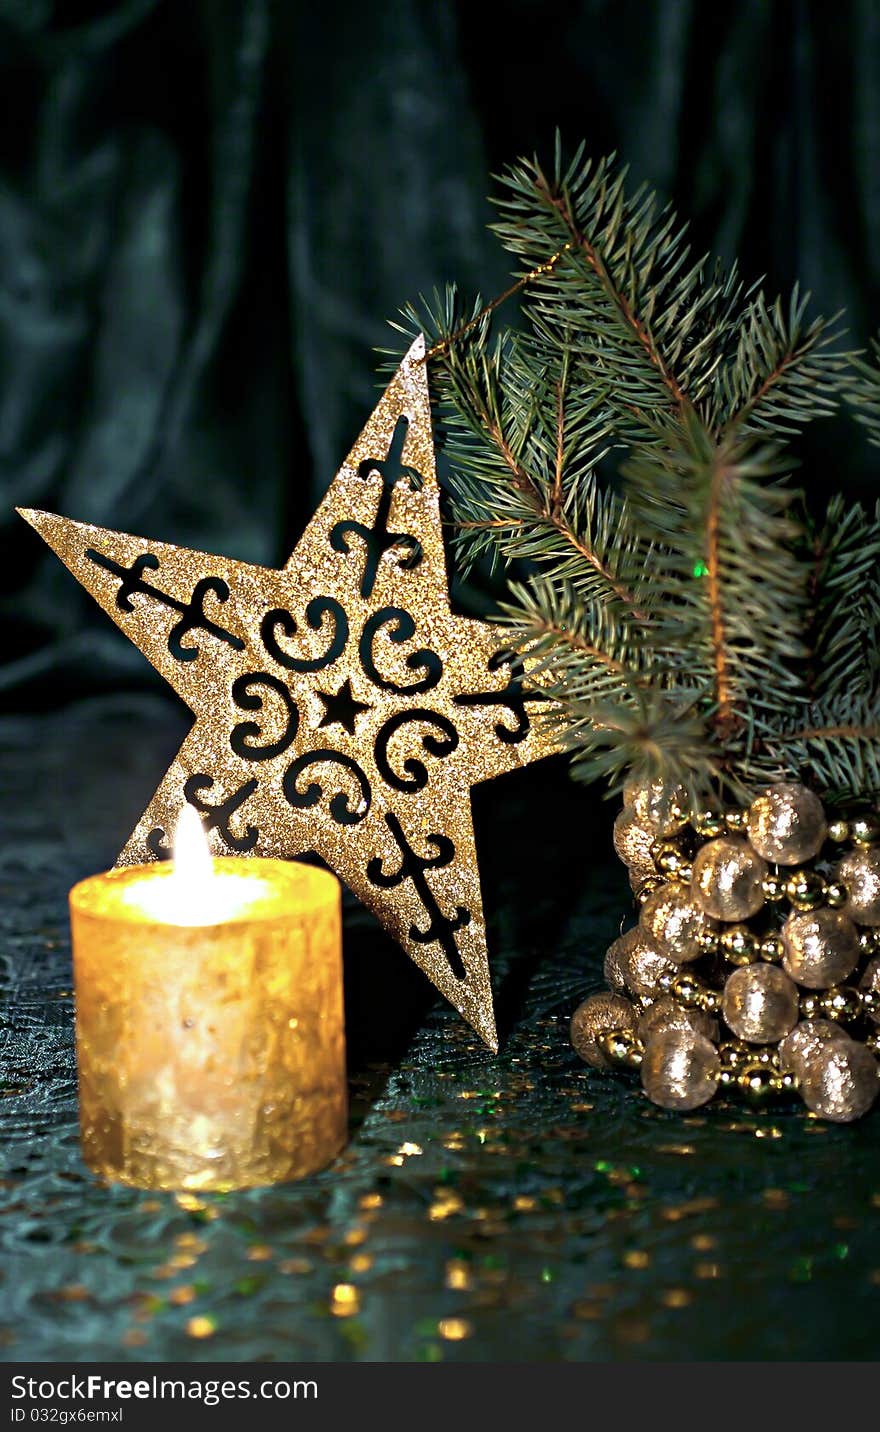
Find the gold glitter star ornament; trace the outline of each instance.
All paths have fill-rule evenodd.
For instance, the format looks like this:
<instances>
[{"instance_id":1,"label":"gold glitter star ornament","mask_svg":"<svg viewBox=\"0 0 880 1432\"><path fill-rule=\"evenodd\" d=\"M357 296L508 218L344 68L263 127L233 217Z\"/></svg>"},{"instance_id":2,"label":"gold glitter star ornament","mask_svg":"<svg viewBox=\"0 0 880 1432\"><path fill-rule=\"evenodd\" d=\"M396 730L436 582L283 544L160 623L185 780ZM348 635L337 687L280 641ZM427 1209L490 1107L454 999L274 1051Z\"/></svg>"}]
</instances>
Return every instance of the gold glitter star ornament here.
<instances>
[{"instance_id":1,"label":"gold glitter star ornament","mask_svg":"<svg viewBox=\"0 0 880 1432\"><path fill-rule=\"evenodd\" d=\"M523 667L502 627L456 616L449 607L423 338L410 349L283 570L273 570L111 531L33 510L20 512L188 705L196 718L189 734L119 858L121 865L165 858L178 813L186 801L199 812L215 853L289 858L313 851L349 886L491 1048L497 1048L470 796L470 786L552 753L556 740L547 722L534 722L538 701L523 689Z\"/></svg>"}]
</instances>

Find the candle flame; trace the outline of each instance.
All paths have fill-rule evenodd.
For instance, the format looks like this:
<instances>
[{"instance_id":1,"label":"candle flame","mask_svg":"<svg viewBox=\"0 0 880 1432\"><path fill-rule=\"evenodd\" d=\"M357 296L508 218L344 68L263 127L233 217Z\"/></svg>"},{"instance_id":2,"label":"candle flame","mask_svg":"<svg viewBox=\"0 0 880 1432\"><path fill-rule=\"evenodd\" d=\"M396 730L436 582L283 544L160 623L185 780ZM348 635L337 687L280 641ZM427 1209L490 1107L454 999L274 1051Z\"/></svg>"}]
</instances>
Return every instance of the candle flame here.
<instances>
[{"instance_id":1,"label":"candle flame","mask_svg":"<svg viewBox=\"0 0 880 1432\"><path fill-rule=\"evenodd\" d=\"M200 886L211 881L213 874L213 865L211 853L200 818L194 807L187 803L182 808L176 827L173 850L174 860L174 876L176 880L185 882L189 886Z\"/></svg>"}]
</instances>

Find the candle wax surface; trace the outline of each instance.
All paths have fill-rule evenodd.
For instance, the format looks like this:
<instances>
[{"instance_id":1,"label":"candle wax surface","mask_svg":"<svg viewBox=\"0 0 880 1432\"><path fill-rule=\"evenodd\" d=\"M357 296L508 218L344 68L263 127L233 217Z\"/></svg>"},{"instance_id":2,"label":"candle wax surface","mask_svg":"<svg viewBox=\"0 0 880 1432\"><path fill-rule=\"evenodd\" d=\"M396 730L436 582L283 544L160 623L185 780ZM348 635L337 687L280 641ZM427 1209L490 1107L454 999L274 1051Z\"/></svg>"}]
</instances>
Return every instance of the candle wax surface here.
<instances>
[{"instance_id":1,"label":"candle wax surface","mask_svg":"<svg viewBox=\"0 0 880 1432\"><path fill-rule=\"evenodd\" d=\"M345 1143L347 1128L339 882L328 872L300 862L227 857L195 870L175 870L170 862L119 868L79 883L70 894L76 1001L77 1041L82 1146L86 1165L106 1178L141 1188L231 1190L298 1178L326 1165Z\"/></svg>"}]
</instances>

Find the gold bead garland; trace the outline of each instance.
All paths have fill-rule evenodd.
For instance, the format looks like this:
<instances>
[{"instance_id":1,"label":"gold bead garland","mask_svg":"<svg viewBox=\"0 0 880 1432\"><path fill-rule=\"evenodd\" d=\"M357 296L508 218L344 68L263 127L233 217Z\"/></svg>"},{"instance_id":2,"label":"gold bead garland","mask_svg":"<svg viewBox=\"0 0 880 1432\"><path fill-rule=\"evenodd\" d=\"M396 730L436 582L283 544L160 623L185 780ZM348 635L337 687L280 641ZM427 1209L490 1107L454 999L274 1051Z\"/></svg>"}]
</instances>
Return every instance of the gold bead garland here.
<instances>
[{"instance_id":1,"label":"gold bead garland","mask_svg":"<svg viewBox=\"0 0 880 1432\"><path fill-rule=\"evenodd\" d=\"M688 811L683 791L629 787L615 829L615 847L627 867L640 915L639 924L613 944L606 959L606 977L615 994L591 996L575 1014L582 1027L595 1030L589 1063L639 1071L646 1095L661 1107L683 1111L700 1107L717 1093L739 1096L758 1106L773 1097L799 1095L816 1117L847 1123L865 1114L880 1092L880 815L875 810L828 816L818 798L804 787L788 781L765 789L747 808ZM609 1000L631 1001L636 1015L608 1028Z\"/></svg>"}]
</instances>

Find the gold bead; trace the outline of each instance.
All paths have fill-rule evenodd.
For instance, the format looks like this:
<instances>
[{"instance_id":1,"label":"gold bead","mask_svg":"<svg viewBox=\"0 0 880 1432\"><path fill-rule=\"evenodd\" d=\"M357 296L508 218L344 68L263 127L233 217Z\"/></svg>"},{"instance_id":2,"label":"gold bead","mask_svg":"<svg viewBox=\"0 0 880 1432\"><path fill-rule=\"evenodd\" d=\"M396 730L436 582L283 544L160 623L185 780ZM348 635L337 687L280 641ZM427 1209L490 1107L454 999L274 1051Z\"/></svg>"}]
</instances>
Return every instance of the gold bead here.
<instances>
[{"instance_id":1,"label":"gold bead","mask_svg":"<svg viewBox=\"0 0 880 1432\"><path fill-rule=\"evenodd\" d=\"M825 891L825 882L815 871L800 869L792 873L785 881L785 895L797 911L804 912L814 910L822 904Z\"/></svg>"},{"instance_id":2,"label":"gold bead","mask_svg":"<svg viewBox=\"0 0 880 1432\"><path fill-rule=\"evenodd\" d=\"M784 898L786 879L778 872L771 871L763 880L762 887L766 901L774 903Z\"/></svg>"},{"instance_id":3,"label":"gold bead","mask_svg":"<svg viewBox=\"0 0 880 1432\"><path fill-rule=\"evenodd\" d=\"M862 1002L859 990L849 986L837 986L820 992L820 1004L825 1018L842 1023L849 1023L858 1019L862 1010Z\"/></svg>"},{"instance_id":4,"label":"gold bead","mask_svg":"<svg viewBox=\"0 0 880 1432\"><path fill-rule=\"evenodd\" d=\"M829 823L827 832L829 840L836 844L842 844L849 840L849 826L847 821L843 819L835 819Z\"/></svg>"},{"instance_id":5,"label":"gold bead","mask_svg":"<svg viewBox=\"0 0 880 1432\"><path fill-rule=\"evenodd\" d=\"M571 1042L578 1055L594 1068L606 1067L608 1062L602 1042L606 1035L620 1036L627 1029L634 1034L637 1018L635 1009L630 1001L618 994L605 991L589 997L579 1005L572 1017L570 1027Z\"/></svg>"},{"instance_id":6,"label":"gold bead","mask_svg":"<svg viewBox=\"0 0 880 1432\"><path fill-rule=\"evenodd\" d=\"M871 929L863 929L859 935L859 944L863 955L871 956L880 952L880 929L873 928Z\"/></svg>"},{"instance_id":7,"label":"gold bead","mask_svg":"<svg viewBox=\"0 0 880 1432\"><path fill-rule=\"evenodd\" d=\"M751 964L759 957L760 941L746 925L738 924L724 929L719 936L718 942L722 953L729 962L738 966Z\"/></svg>"},{"instance_id":8,"label":"gold bead","mask_svg":"<svg viewBox=\"0 0 880 1432\"><path fill-rule=\"evenodd\" d=\"M880 823L874 815L864 815L853 819L850 823L850 838L859 845L869 845L877 842L880 837Z\"/></svg>"},{"instance_id":9,"label":"gold bead","mask_svg":"<svg viewBox=\"0 0 880 1432\"><path fill-rule=\"evenodd\" d=\"M618 1066L635 1067L640 1066L643 1050L643 1046L634 1030L623 1028L605 1031L595 1039L599 1049L609 1064Z\"/></svg>"},{"instance_id":10,"label":"gold bead","mask_svg":"<svg viewBox=\"0 0 880 1432\"><path fill-rule=\"evenodd\" d=\"M720 933L717 929L708 928L700 931L697 937L697 941L701 954L708 955L716 954L720 946Z\"/></svg>"},{"instance_id":11,"label":"gold bead","mask_svg":"<svg viewBox=\"0 0 880 1432\"><path fill-rule=\"evenodd\" d=\"M720 992L707 987L701 991L699 998L699 1008L709 1014L714 1014L719 1012L721 1008L722 997Z\"/></svg>"},{"instance_id":12,"label":"gold bead","mask_svg":"<svg viewBox=\"0 0 880 1432\"><path fill-rule=\"evenodd\" d=\"M695 815L692 819L691 823L696 833L706 838L712 839L722 834L726 827L724 816L717 812L703 812Z\"/></svg>"},{"instance_id":13,"label":"gold bead","mask_svg":"<svg viewBox=\"0 0 880 1432\"><path fill-rule=\"evenodd\" d=\"M724 818L724 822L728 831L736 833L742 831L746 828L748 821L748 810L735 809L725 813Z\"/></svg>"},{"instance_id":14,"label":"gold bead","mask_svg":"<svg viewBox=\"0 0 880 1432\"><path fill-rule=\"evenodd\" d=\"M672 879L681 884L690 885L693 877L693 865L689 860L683 859L676 870L672 874Z\"/></svg>"},{"instance_id":15,"label":"gold bead","mask_svg":"<svg viewBox=\"0 0 880 1432\"><path fill-rule=\"evenodd\" d=\"M671 988L675 998L687 1006L699 1007L706 988L695 978L691 974L681 973L674 981Z\"/></svg>"},{"instance_id":16,"label":"gold bead","mask_svg":"<svg viewBox=\"0 0 880 1432\"><path fill-rule=\"evenodd\" d=\"M775 1082L781 1092L796 1092L799 1087L799 1078L792 1070L781 1071L781 1072L775 1076Z\"/></svg>"},{"instance_id":17,"label":"gold bead","mask_svg":"<svg viewBox=\"0 0 880 1432\"><path fill-rule=\"evenodd\" d=\"M866 1037L864 1041L866 1047L873 1053L876 1058L880 1059L880 1027L870 1032Z\"/></svg>"},{"instance_id":18,"label":"gold bead","mask_svg":"<svg viewBox=\"0 0 880 1432\"><path fill-rule=\"evenodd\" d=\"M736 1087L751 1103L762 1103L772 1091L773 1074L765 1065L757 1063L748 1063L739 1072L736 1079Z\"/></svg>"},{"instance_id":19,"label":"gold bead","mask_svg":"<svg viewBox=\"0 0 880 1432\"><path fill-rule=\"evenodd\" d=\"M785 947L781 936L777 934L767 935L761 942L759 954L761 959L769 963L780 963L785 953Z\"/></svg>"},{"instance_id":20,"label":"gold bead","mask_svg":"<svg viewBox=\"0 0 880 1432\"><path fill-rule=\"evenodd\" d=\"M846 904L848 897L847 887L838 881L832 881L825 886L824 895L824 902L830 909L838 909Z\"/></svg>"},{"instance_id":21,"label":"gold bead","mask_svg":"<svg viewBox=\"0 0 880 1432\"><path fill-rule=\"evenodd\" d=\"M680 977L676 968L661 970L656 979L657 988L664 993L671 993L675 984Z\"/></svg>"},{"instance_id":22,"label":"gold bead","mask_svg":"<svg viewBox=\"0 0 880 1432\"><path fill-rule=\"evenodd\" d=\"M687 858L681 848L672 843L662 841L659 845L655 844L652 848L652 853L657 867L660 872L667 875L675 875L683 863L687 863Z\"/></svg>"},{"instance_id":23,"label":"gold bead","mask_svg":"<svg viewBox=\"0 0 880 1432\"><path fill-rule=\"evenodd\" d=\"M800 1018L804 1020L811 1020L825 1017L820 997L820 991L809 991L800 994L799 1004Z\"/></svg>"},{"instance_id":24,"label":"gold bead","mask_svg":"<svg viewBox=\"0 0 880 1432\"><path fill-rule=\"evenodd\" d=\"M638 905L644 905L651 896L665 884L664 880L658 876L647 877L639 886L635 894Z\"/></svg>"},{"instance_id":25,"label":"gold bead","mask_svg":"<svg viewBox=\"0 0 880 1432\"><path fill-rule=\"evenodd\" d=\"M866 1015L873 1017L880 1015L880 989L868 988L863 987L860 991L860 995L862 1007Z\"/></svg>"},{"instance_id":26,"label":"gold bead","mask_svg":"<svg viewBox=\"0 0 880 1432\"><path fill-rule=\"evenodd\" d=\"M724 1040L718 1047L719 1056L724 1065L736 1070L751 1056L752 1050L750 1046L740 1040Z\"/></svg>"}]
</instances>

